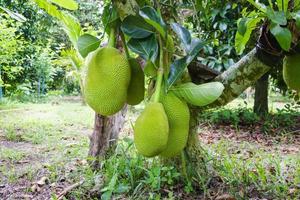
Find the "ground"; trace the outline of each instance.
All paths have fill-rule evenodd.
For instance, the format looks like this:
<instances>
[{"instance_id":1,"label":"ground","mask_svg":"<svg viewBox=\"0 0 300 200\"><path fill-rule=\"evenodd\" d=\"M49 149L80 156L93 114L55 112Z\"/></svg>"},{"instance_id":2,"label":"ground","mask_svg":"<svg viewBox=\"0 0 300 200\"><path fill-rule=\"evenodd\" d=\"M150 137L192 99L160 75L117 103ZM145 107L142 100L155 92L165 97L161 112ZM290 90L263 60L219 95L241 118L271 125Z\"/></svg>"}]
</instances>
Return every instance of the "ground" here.
<instances>
[{"instance_id":1,"label":"ground","mask_svg":"<svg viewBox=\"0 0 300 200\"><path fill-rule=\"evenodd\" d=\"M52 100L45 103L7 103L0 105L0 199L64 199L90 199L95 198L110 199L113 195L115 199L140 199L144 195L151 199L201 199L286 199L300 199L300 119L297 113L287 122L292 124L290 129L277 129L272 126L267 126L267 131L261 122L246 125L241 122L225 124L221 115L204 115L199 127L199 134L200 140L207 154L207 164L209 168L208 177L202 177L197 180L199 187L189 185L190 181L184 185L178 171L171 166L162 167L157 159L146 159L137 155L132 143L132 132L131 125L142 107L130 108L126 124L121 134L123 139L120 143L115 154L105 162L98 172L94 172L89 168L87 155L89 142L88 136L92 131L94 114L91 109L84 105L77 99L66 98ZM283 108L286 103L281 100L273 100L272 108ZM230 109L239 108L238 104L243 104L243 100L238 100L229 105ZM75 186L67 195L62 192L70 186ZM246 106L251 106L250 100ZM252 115L247 117L253 119ZM201 178L206 181L201 182Z\"/></svg>"}]
</instances>

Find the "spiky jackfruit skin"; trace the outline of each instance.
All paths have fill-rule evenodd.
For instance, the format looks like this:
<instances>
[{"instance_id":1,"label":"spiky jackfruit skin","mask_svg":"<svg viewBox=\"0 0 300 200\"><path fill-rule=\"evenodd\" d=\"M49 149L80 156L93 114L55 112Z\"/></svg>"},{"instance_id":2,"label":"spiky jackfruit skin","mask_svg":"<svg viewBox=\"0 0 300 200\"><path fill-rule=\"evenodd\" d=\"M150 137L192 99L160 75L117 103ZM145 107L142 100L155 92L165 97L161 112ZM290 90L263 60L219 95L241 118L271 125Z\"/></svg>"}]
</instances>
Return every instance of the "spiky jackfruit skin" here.
<instances>
[{"instance_id":1,"label":"spiky jackfruit skin","mask_svg":"<svg viewBox=\"0 0 300 200\"><path fill-rule=\"evenodd\" d=\"M290 56L286 56L284 60L283 69L283 78L285 82L289 88L297 91L300 92L300 54L295 54L297 55Z\"/></svg>"},{"instance_id":2,"label":"spiky jackfruit skin","mask_svg":"<svg viewBox=\"0 0 300 200\"><path fill-rule=\"evenodd\" d=\"M122 54L116 49L112 47L105 47L101 48L90 54L86 60L87 72L85 79L85 88L84 86L85 94L85 99L88 105L97 113L106 116L112 115L118 112L123 107L126 102L127 98L127 90L129 85L130 79L130 68L126 57Z\"/></svg>"},{"instance_id":3,"label":"spiky jackfruit skin","mask_svg":"<svg viewBox=\"0 0 300 200\"><path fill-rule=\"evenodd\" d=\"M140 65L137 61L136 59L132 58L128 59L131 71L131 78L130 83L128 88L127 99L127 103L130 105L136 105L140 103L144 98L145 90L145 83L144 74L142 69Z\"/></svg>"},{"instance_id":4,"label":"spiky jackfruit skin","mask_svg":"<svg viewBox=\"0 0 300 200\"><path fill-rule=\"evenodd\" d=\"M162 97L161 100L168 118L169 126L169 136L167 146L165 150L160 154L163 158L164 157L168 158L176 156L183 150L186 145L188 137L189 129L190 114L189 109L186 102L185 102L180 99L174 94L170 92L169 93Z\"/></svg>"},{"instance_id":5,"label":"spiky jackfruit skin","mask_svg":"<svg viewBox=\"0 0 300 200\"><path fill-rule=\"evenodd\" d=\"M148 157L152 157L157 155L163 151L166 147L168 141L169 129L168 119L162 104L160 103L149 103L141 114L137 119L135 123L134 130L134 142L138 152L144 156Z\"/></svg>"}]
</instances>

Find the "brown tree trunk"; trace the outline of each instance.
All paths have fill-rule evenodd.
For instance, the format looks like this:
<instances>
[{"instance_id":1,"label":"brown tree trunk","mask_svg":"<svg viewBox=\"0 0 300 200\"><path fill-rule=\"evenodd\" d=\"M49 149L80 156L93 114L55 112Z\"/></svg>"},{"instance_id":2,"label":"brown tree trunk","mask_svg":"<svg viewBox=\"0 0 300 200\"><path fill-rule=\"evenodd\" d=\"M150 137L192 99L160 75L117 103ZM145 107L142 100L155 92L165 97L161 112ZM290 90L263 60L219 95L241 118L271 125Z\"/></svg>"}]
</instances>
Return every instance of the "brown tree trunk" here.
<instances>
[{"instance_id":1,"label":"brown tree trunk","mask_svg":"<svg viewBox=\"0 0 300 200\"><path fill-rule=\"evenodd\" d=\"M125 121L125 117L127 109L126 105L121 111L116 114L112 116L107 117L97 114L95 114L94 130L90 138L89 156L94 158L91 162L92 167L96 169L97 168L99 167L100 162L100 158L105 156L110 149L114 148L118 138L118 136L123 126Z\"/></svg>"},{"instance_id":2,"label":"brown tree trunk","mask_svg":"<svg viewBox=\"0 0 300 200\"><path fill-rule=\"evenodd\" d=\"M268 113L268 85L269 73L265 73L256 83L255 86L255 95L254 108L253 108L255 113L259 115L264 115Z\"/></svg>"},{"instance_id":3,"label":"brown tree trunk","mask_svg":"<svg viewBox=\"0 0 300 200\"><path fill-rule=\"evenodd\" d=\"M214 81L218 81L224 84L225 89L224 89L223 93L217 101L211 105L207 107L197 108L190 108L191 114L190 133L187 146L185 150L187 157L187 166L189 166L189 173L193 176L198 176L203 183L207 180L202 180L205 176L202 174L207 174L207 164L206 159L205 152L201 146L198 136L199 136L198 127L197 113L209 108L215 108L213 107L223 106L230 102L236 98L247 88L252 85L266 73L269 71L270 67L259 60L256 49L254 49L246 55L238 62L227 70L215 78ZM196 79L197 79L197 76L192 76ZM197 82L197 80L193 80L193 82Z\"/></svg>"}]
</instances>

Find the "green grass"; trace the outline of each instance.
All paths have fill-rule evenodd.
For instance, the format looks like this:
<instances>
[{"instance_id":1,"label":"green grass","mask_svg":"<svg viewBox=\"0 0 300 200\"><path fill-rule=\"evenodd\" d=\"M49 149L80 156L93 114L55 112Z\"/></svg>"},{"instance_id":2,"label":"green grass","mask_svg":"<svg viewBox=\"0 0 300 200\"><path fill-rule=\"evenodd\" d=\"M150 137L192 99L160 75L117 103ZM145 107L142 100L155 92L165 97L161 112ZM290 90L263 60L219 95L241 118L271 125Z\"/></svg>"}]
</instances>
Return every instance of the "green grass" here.
<instances>
[{"instance_id":1,"label":"green grass","mask_svg":"<svg viewBox=\"0 0 300 200\"><path fill-rule=\"evenodd\" d=\"M300 155L289 154L285 155L275 149L270 151L250 142L237 142L224 139L209 145L202 144L208 171L203 177L192 177L188 178L182 175L181 168L176 168L174 163L164 162L157 158L147 159L137 154L132 139L126 137L120 140L114 153L102 161L98 171L93 171L86 162L89 143L88 136L92 131L94 112L86 106L82 106L80 102L76 103L59 102L59 104L44 103L40 104L19 104L17 110L7 110L0 115L0 140L5 141L4 146L0 146L0 183L18 183L22 178L32 182L37 181L41 171L45 171L42 175L47 176L51 182L59 183L63 176L69 184L85 180L81 186L72 190L68 197L76 199L109 199L113 198L134 199L195 199L208 198L215 189L220 190L220 194L229 193L238 199L249 199L249 197L279 199L300 199L299 187L300 183ZM216 114L214 120L219 121L225 118L231 122L237 119L239 125L241 119L249 123L255 123L259 120L247 109L242 118L234 112L230 112L224 116L224 112ZM130 118L126 125L127 129L140 110L130 109ZM222 180L217 188L209 186L213 176ZM18 164L18 161L30 160L30 163ZM287 117L283 117L277 121L282 121ZM211 120L212 115L205 116ZM30 193L30 187L25 190Z\"/></svg>"},{"instance_id":2,"label":"green grass","mask_svg":"<svg viewBox=\"0 0 300 200\"><path fill-rule=\"evenodd\" d=\"M26 154L23 152L19 150L13 149L2 147L0 147L0 158L8 161L13 162L19 161L24 158Z\"/></svg>"}]
</instances>

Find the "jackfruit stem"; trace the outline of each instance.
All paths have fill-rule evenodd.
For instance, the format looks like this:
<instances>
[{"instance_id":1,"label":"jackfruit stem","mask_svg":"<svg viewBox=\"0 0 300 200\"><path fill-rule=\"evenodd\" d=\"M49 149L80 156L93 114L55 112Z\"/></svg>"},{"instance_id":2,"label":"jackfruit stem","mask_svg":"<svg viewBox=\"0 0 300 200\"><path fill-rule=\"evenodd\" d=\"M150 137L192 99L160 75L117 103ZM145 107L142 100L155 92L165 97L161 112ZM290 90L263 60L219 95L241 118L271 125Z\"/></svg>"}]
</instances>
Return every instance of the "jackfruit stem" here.
<instances>
[{"instance_id":1,"label":"jackfruit stem","mask_svg":"<svg viewBox=\"0 0 300 200\"><path fill-rule=\"evenodd\" d=\"M111 28L109 37L108 46L109 47L115 47L116 43L115 32L115 28Z\"/></svg>"},{"instance_id":2,"label":"jackfruit stem","mask_svg":"<svg viewBox=\"0 0 300 200\"><path fill-rule=\"evenodd\" d=\"M120 32L121 39L123 44L123 46L125 53L127 59L130 59L130 56L128 48L126 42L125 37L123 32Z\"/></svg>"},{"instance_id":3,"label":"jackfruit stem","mask_svg":"<svg viewBox=\"0 0 300 200\"><path fill-rule=\"evenodd\" d=\"M159 42L159 48L160 52L159 59L159 67L157 72L157 76L156 87L154 95L154 102L159 102L161 91L163 77L164 73L164 69L163 67L164 61L163 56L164 58L163 46L162 39L160 35L158 36Z\"/></svg>"},{"instance_id":4,"label":"jackfruit stem","mask_svg":"<svg viewBox=\"0 0 300 200\"><path fill-rule=\"evenodd\" d=\"M153 102L159 102L161 91L163 76L163 71L161 67L158 69L158 73L156 83L156 88L155 90Z\"/></svg>"}]
</instances>

